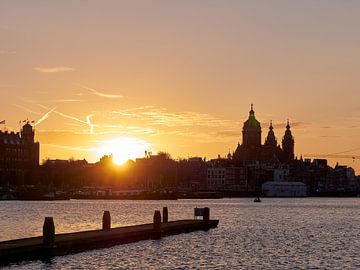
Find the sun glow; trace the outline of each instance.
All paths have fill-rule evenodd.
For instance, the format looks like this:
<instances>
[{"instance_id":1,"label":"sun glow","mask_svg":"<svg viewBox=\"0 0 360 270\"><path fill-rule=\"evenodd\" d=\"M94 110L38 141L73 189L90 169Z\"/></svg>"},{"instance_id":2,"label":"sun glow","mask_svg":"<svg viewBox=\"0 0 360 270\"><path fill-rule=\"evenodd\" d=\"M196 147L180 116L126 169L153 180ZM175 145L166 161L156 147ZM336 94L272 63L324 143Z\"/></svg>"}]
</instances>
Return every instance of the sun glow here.
<instances>
[{"instance_id":1,"label":"sun glow","mask_svg":"<svg viewBox=\"0 0 360 270\"><path fill-rule=\"evenodd\" d=\"M107 155L113 155L113 162L117 165L125 164L126 160L139 158L144 156L145 151L150 149L150 144L142 139L132 138L118 138L105 141L103 145L98 149L98 153L100 157Z\"/></svg>"}]
</instances>

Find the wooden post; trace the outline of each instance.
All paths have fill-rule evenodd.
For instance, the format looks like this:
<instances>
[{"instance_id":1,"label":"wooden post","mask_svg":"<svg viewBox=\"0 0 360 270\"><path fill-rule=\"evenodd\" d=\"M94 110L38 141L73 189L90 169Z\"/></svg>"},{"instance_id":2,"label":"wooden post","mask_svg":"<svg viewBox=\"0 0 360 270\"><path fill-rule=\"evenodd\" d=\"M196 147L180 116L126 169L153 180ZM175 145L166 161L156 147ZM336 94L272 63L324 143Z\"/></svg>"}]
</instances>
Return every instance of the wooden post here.
<instances>
[{"instance_id":1,"label":"wooden post","mask_svg":"<svg viewBox=\"0 0 360 270\"><path fill-rule=\"evenodd\" d=\"M103 216L103 225L102 223L103 227L102 226L103 230L110 230L111 226L111 219L110 212L108 211L104 211Z\"/></svg>"},{"instance_id":2,"label":"wooden post","mask_svg":"<svg viewBox=\"0 0 360 270\"><path fill-rule=\"evenodd\" d=\"M154 214L153 221L153 230L154 230L153 234L153 238L159 240L157 239L161 239L161 214L159 210L156 210Z\"/></svg>"},{"instance_id":3,"label":"wooden post","mask_svg":"<svg viewBox=\"0 0 360 270\"><path fill-rule=\"evenodd\" d=\"M55 227L53 219L53 217L45 217L44 223L43 226L43 244L47 246L53 246L55 242Z\"/></svg>"},{"instance_id":4,"label":"wooden post","mask_svg":"<svg viewBox=\"0 0 360 270\"><path fill-rule=\"evenodd\" d=\"M204 210L203 220L205 221L209 221L210 219L210 209L207 207L205 207Z\"/></svg>"},{"instance_id":5,"label":"wooden post","mask_svg":"<svg viewBox=\"0 0 360 270\"><path fill-rule=\"evenodd\" d=\"M168 208L167 207L163 207L163 223L167 223L168 221Z\"/></svg>"}]
</instances>

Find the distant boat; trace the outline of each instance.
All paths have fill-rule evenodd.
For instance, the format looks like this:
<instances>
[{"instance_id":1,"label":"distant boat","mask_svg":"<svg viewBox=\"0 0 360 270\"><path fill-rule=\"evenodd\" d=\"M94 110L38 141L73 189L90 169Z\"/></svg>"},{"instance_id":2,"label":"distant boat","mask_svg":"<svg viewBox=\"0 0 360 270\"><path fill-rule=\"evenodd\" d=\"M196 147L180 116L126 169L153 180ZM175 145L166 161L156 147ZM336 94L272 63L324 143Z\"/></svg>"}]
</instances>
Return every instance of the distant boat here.
<instances>
[{"instance_id":1,"label":"distant boat","mask_svg":"<svg viewBox=\"0 0 360 270\"><path fill-rule=\"evenodd\" d=\"M261 202L261 201L260 197L258 197L254 199L254 202Z\"/></svg>"}]
</instances>

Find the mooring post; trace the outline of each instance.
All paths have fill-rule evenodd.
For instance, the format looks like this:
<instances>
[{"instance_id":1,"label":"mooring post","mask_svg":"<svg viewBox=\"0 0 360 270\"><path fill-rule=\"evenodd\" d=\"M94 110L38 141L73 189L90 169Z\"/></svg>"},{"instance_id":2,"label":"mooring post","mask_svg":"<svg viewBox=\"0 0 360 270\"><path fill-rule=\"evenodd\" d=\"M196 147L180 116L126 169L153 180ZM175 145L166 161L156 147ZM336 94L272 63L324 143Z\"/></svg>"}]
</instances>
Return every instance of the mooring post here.
<instances>
[{"instance_id":1,"label":"mooring post","mask_svg":"<svg viewBox=\"0 0 360 270\"><path fill-rule=\"evenodd\" d=\"M153 221L153 238L159 240L157 239L161 239L161 212L158 210L156 210L154 214Z\"/></svg>"},{"instance_id":2,"label":"mooring post","mask_svg":"<svg viewBox=\"0 0 360 270\"><path fill-rule=\"evenodd\" d=\"M47 246L53 246L55 242L55 227L53 219L53 217L45 217L44 223L43 226L43 244Z\"/></svg>"},{"instance_id":3,"label":"mooring post","mask_svg":"<svg viewBox=\"0 0 360 270\"><path fill-rule=\"evenodd\" d=\"M163 207L163 223L167 223L168 221L168 208L167 207Z\"/></svg>"},{"instance_id":4,"label":"mooring post","mask_svg":"<svg viewBox=\"0 0 360 270\"><path fill-rule=\"evenodd\" d=\"M210 209L207 207L205 207L204 210L203 220L205 221L209 221L210 219Z\"/></svg>"},{"instance_id":5,"label":"mooring post","mask_svg":"<svg viewBox=\"0 0 360 270\"><path fill-rule=\"evenodd\" d=\"M103 216L103 230L110 230L111 226L111 219L110 212L108 211L104 211Z\"/></svg>"}]
</instances>

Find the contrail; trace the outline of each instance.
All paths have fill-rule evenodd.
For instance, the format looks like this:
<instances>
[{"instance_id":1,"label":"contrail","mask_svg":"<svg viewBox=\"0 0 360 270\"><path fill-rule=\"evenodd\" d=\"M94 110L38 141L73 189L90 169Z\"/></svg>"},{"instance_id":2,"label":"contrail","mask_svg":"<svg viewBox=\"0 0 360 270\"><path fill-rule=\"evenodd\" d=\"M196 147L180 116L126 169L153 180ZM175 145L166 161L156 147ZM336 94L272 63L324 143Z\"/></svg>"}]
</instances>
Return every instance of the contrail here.
<instances>
[{"instance_id":1,"label":"contrail","mask_svg":"<svg viewBox=\"0 0 360 270\"><path fill-rule=\"evenodd\" d=\"M76 117L62 113L58 111L54 111L54 113L55 113L65 118L66 118L79 122L84 124L88 124L87 122L80 119Z\"/></svg>"},{"instance_id":2,"label":"contrail","mask_svg":"<svg viewBox=\"0 0 360 270\"><path fill-rule=\"evenodd\" d=\"M34 125L35 126L36 126L45 120L49 117L51 113L55 111L56 107L53 108L45 114L38 120L37 121Z\"/></svg>"},{"instance_id":3,"label":"contrail","mask_svg":"<svg viewBox=\"0 0 360 270\"><path fill-rule=\"evenodd\" d=\"M90 129L90 134L94 134L94 124L91 123L91 118L93 115L91 114L86 116L87 124L89 125Z\"/></svg>"},{"instance_id":4,"label":"contrail","mask_svg":"<svg viewBox=\"0 0 360 270\"><path fill-rule=\"evenodd\" d=\"M90 128L90 134L94 134L94 127L95 125L91 123L91 117L94 115L92 114L86 116L86 121L80 119L76 117L66 114L63 113L54 109L56 109L56 107L49 111L57 114L65 118L70 119L75 121L89 126ZM38 104L40 107L48 109L46 106L39 104Z\"/></svg>"},{"instance_id":5,"label":"contrail","mask_svg":"<svg viewBox=\"0 0 360 270\"><path fill-rule=\"evenodd\" d=\"M91 114L86 116L86 121L84 121L76 117L62 113L58 111L55 111L53 112L65 118L67 118L78 122L81 123L88 125L90 129L90 134L94 134L94 127L95 125L91 123L91 118L93 115Z\"/></svg>"},{"instance_id":6,"label":"contrail","mask_svg":"<svg viewBox=\"0 0 360 270\"><path fill-rule=\"evenodd\" d=\"M17 104L13 104L13 105L26 111L33 114L41 115L41 113L34 111L31 110L21 105Z\"/></svg>"},{"instance_id":7,"label":"contrail","mask_svg":"<svg viewBox=\"0 0 360 270\"><path fill-rule=\"evenodd\" d=\"M78 85L81 87L86 90L90 91L91 92L95 95L102 97L109 98L117 99L119 98L123 98L123 96L121 95L113 94L109 94L100 92L95 89L85 86L81 85Z\"/></svg>"}]
</instances>

